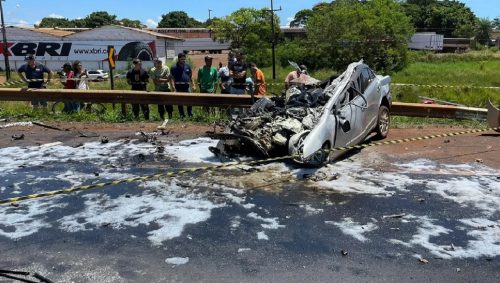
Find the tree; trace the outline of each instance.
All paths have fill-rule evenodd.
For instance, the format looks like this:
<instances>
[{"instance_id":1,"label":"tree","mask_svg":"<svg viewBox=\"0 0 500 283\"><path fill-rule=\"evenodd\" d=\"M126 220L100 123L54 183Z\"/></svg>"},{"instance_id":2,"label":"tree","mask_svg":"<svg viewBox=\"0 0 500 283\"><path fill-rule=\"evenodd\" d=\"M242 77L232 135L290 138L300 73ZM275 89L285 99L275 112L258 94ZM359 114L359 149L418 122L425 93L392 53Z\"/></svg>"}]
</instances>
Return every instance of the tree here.
<instances>
[{"instance_id":1,"label":"tree","mask_svg":"<svg viewBox=\"0 0 500 283\"><path fill-rule=\"evenodd\" d=\"M439 1L435 0L407 0L403 5L406 13L411 19L417 31L432 31L446 36L444 37L472 37L474 34L474 30L476 22L476 18L473 12L464 4L458 1L454 0Z\"/></svg>"},{"instance_id":2,"label":"tree","mask_svg":"<svg viewBox=\"0 0 500 283\"><path fill-rule=\"evenodd\" d=\"M202 23L188 16L186 12L182 11L173 11L161 16L163 17L162 18L158 24L158 28L191 28L202 27Z\"/></svg>"},{"instance_id":3,"label":"tree","mask_svg":"<svg viewBox=\"0 0 500 283\"><path fill-rule=\"evenodd\" d=\"M45 28L65 27L71 27L71 21L66 18L58 18L44 17L41 21L38 27Z\"/></svg>"},{"instance_id":4,"label":"tree","mask_svg":"<svg viewBox=\"0 0 500 283\"><path fill-rule=\"evenodd\" d=\"M485 18L481 18L483 19L478 19L477 22L475 32L475 38L479 43L483 45L487 45L490 43L491 37L492 24L490 20Z\"/></svg>"},{"instance_id":5,"label":"tree","mask_svg":"<svg viewBox=\"0 0 500 283\"><path fill-rule=\"evenodd\" d=\"M105 11L98 11L90 14L86 17L83 19L86 27L91 28L101 27L102 26L114 24L118 24L117 20L116 19L116 15L111 15L109 14Z\"/></svg>"},{"instance_id":6,"label":"tree","mask_svg":"<svg viewBox=\"0 0 500 283\"><path fill-rule=\"evenodd\" d=\"M307 24L307 20L314 14L314 11L309 9L303 9L296 13L293 20L290 22L289 26L292 27L302 27L306 25Z\"/></svg>"},{"instance_id":7,"label":"tree","mask_svg":"<svg viewBox=\"0 0 500 283\"><path fill-rule=\"evenodd\" d=\"M148 26L142 24L139 20L133 20L126 18L124 18L119 21L118 22L119 25L127 27L138 28L144 28Z\"/></svg>"},{"instance_id":8,"label":"tree","mask_svg":"<svg viewBox=\"0 0 500 283\"><path fill-rule=\"evenodd\" d=\"M213 33L214 39L223 42L230 42L233 49L243 49L248 55L248 60L254 61L261 66L269 66L271 61L270 49L273 36L271 32L271 13L265 9L258 10L251 8L241 8L228 16L214 20L209 27ZM279 17L275 16L275 28L274 35L277 39L280 35L279 22Z\"/></svg>"},{"instance_id":9,"label":"tree","mask_svg":"<svg viewBox=\"0 0 500 283\"><path fill-rule=\"evenodd\" d=\"M496 18L491 22L492 26L493 29L500 30L500 18Z\"/></svg>"},{"instance_id":10,"label":"tree","mask_svg":"<svg viewBox=\"0 0 500 283\"><path fill-rule=\"evenodd\" d=\"M403 68L406 64L408 44L410 38L414 31L408 18L399 4L394 0L376 0L361 2L357 0L337 0L328 7L315 14L309 19L307 24L309 49L314 58L314 62L321 67L332 67L337 70L343 70L348 64L362 59L375 70L389 72Z\"/></svg>"}]
</instances>

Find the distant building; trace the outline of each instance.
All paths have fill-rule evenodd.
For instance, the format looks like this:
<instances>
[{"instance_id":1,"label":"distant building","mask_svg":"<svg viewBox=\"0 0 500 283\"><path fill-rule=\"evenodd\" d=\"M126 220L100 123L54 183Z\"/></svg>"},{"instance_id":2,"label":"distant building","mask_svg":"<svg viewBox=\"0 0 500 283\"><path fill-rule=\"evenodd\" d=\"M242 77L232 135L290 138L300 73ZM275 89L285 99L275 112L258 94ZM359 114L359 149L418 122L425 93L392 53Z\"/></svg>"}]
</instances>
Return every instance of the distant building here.
<instances>
[{"instance_id":1,"label":"distant building","mask_svg":"<svg viewBox=\"0 0 500 283\"><path fill-rule=\"evenodd\" d=\"M66 62L80 60L87 69L108 69L107 58L107 49L110 44L117 50L117 69L126 69L129 65L132 58L141 58L146 66L152 65L152 57L174 58L175 54L183 50L182 44L183 40L176 37L151 31L113 25L109 25L98 28L83 30L79 32L63 29L29 28L7 27L8 51L11 69L16 69L24 63L25 54L35 54L37 60L52 69L58 69ZM5 67L4 57L0 55L0 68ZM4 52L2 43L0 45L0 51Z\"/></svg>"}]
</instances>

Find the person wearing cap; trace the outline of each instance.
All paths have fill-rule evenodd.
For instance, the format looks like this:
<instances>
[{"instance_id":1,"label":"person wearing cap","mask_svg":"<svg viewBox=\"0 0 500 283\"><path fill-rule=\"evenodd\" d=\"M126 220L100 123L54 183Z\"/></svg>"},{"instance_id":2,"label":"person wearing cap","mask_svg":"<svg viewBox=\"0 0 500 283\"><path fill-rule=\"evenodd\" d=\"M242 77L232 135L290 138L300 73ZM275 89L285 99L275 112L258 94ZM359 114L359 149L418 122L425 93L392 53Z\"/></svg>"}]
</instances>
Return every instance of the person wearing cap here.
<instances>
[{"instance_id":1,"label":"person wearing cap","mask_svg":"<svg viewBox=\"0 0 500 283\"><path fill-rule=\"evenodd\" d=\"M163 62L158 58L154 58L154 67L151 68L149 75L153 82L155 87L153 90L163 92L170 92L170 85L169 87L170 80L170 70L167 66L163 66ZM158 104L158 112L162 121L165 120L165 111L168 115L168 119L172 119L173 113L173 105L168 105Z\"/></svg>"},{"instance_id":2,"label":"person wearing cap","mask_svg":"<svg viewBox=\"0 0 500 283\"><path fill-rule=\"evenodd\" d=\"M253 94L257 96L264 96L266 93L266 86L264 73L259 69L255 63L250 63L250 67L252 76L252 80L254 84L254 90Z\"/></svg>"},{"instance_id":3,"label":"person wearing cap","mask_svg":"<svg viewBox=\"0 0 500 283\"><path fill-rule=\"evenodd\" d=\"M47 83L49 83L51 79L51 70L42 64L36 62L34 55L28 54L25 58L26 64L22 65L18 70L18 75L23 81L27 83L28 88L45 88ZM34 108L43 107L47 107L47 101L35 100L31 102ZM47 80L48 81L44 82L44 73L47 73Z\"/></svg>"},{"instance_id":4,"label":"person wearing cap","mask_svg":"<svg viewBox=\"0 0 500 283\"><path fill-rule=\"evenodd\" d=\"M298 79L302 80L302 79L306 80L309 77L307 73L307 67L304 65L300 65L300 67L293 71L288 74L285 80L285 90L287 90L290 88L291 84L291 82Z\"/></svg>"},{"instance_id":5,"label":"person wearing cap","mask_svg":"<svg viewBox=\"0 0 500 283\"><path fill-rule=\"evenodd\" d=\"M193 82L192 77L192 70L190 65L186 63L186 55L183 53L179 53L177 62L172 66L171 71L171 84L173 92L186 92L186 93L190 92L190 85L192 86L192 90L196 92L196 87ZM178 105L179 115L180 113L181 118L185 118L185 114L183 105ZM193 117L192 110L192 106L187 106L187 113L189 117Z\"/></svg>"},{"instance_id":6,"label":"person wearing cap","mask_svg":"<svg viewBox=\"0 0 500 283\"><path fill-rule=\"evenodd\" d=\"M65 63L62 68L63 72L63 75L61 79L61 83L63 84L65 90L66 89L76 89L77 83L75 79L75 73L71 64L72 63ZM64 107L62 111L66 113L78 112L80 108L80 103L76 101L64 101Z\"/></svg>"},{"instance_id":7,"label":"person wearing cap","mask_svg":"<svg viewBox=\"0 0 500 283\"><path fill-rule=\"evenodd\" d=\"M131 85L131 90L142 91L147 91L147 84L149 80L149 76L147 71L142 68L142 61L137 58L132 61L133 65L134 65L132 69L128 71L126 76L128 84ZM132 104L132 110L133 114L136 119L139 117L139 107L141 108L144 116L144 120L149 120L149 108L148 104Z\"/></svg>"}]
</instances>

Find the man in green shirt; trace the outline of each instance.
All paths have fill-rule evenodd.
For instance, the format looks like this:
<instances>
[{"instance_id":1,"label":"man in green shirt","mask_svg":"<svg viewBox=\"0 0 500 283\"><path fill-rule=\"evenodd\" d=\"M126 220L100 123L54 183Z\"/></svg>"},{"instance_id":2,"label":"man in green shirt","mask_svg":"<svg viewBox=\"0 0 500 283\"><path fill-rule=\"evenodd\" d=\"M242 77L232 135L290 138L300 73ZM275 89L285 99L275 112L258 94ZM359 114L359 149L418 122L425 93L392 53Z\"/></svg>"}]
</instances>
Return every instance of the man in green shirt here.
<instances>
[{"instance_id":1,"label":"man in green shirt","mask_svg":"<svg viewBox=\"0 0 500 283\"><path fill-rule=\"evenodd\" d=\"M218 76L216 68L212 66L212 62L213 58L210 56L206 56L205 59L205 65L199 69L198 74L198 82L201 94L202 93L215 93L218 80Z\"/></svg>"},{"instance_id":2,"label":"man in green shirt","mask_svg":"<svg viewBox=\"0 0 500 283\"><path fill-rule=\"evenodd\" d=\"M155 87L154 91L169 92L170 90L169 84L170 80L170 71L168 67L163 65L162 61L158 58L154 58L154 67L150 71L150 78L153 80ZM162 120L166 120L165 119L164 115L166 111L168 115L168 119L172 119L173 107L172 105L164 105L158 104L158 112Z\"/></svg>"}]
</instances>

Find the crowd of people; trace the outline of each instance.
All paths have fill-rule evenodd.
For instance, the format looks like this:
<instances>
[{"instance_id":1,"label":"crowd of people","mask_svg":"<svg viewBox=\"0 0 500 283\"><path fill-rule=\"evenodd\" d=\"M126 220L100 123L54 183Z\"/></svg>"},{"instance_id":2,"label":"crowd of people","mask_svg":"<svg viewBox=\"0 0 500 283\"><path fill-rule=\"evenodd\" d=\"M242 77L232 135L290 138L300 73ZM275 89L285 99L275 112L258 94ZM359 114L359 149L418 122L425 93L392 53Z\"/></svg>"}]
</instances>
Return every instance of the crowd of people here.
<instances>
[{"instance_id":1,"label":"crowd of people","mask_svg":"<svg viewBox=\"0 0 500 283\"><path fill-rule=\"evenodd\" d=\"M132 90L139 91L146 91L148 83L152 82L154 86L154 91L165 92L184 92L188 93L195 92L214 94L219 91L223 94L251 94L257 96L265 96L267 90L265 76L255 63L247 63L242 52L228 52L227 66L220 62L218 68L213 67L213 58L209 55L204 57L204 65L198 68L196 84L193 79L193 68L187 62L186 51L178 54L177 59L170 69L158 58L154 58L154 66L149 70L144 69L141 60L136 58L132 60L133 67L126 73L126 79ZM50 69L36 61L34 55L26 55L27 63L19 68L18 72L21 79L27 83L29 88L45 88L46 84L50 82L52 77ZM87 70L82 65L79 60L72 63L65 63L62 68L61 83L65 89L89 89ZM303 65L291 72L285 78L285 89L289 88L293 81L307 76L307 68ZM132 104L132 112L135 118L139 118L140 112L142 112L144 119L150 120L149 104ZM74 101L65 101L63 112L67 113L76 112L83 108L82 102ZM161 119L165 120L165 112L169 120L173 117L174 107L170 105L158 105L158 113ZM192 106L177 105L178 112L181 119L193 116ZM47 101L32 101L33 108L46 107ZM44 81L44 73L48 73L47 80Z\"/></svg>"}]
</instances>

